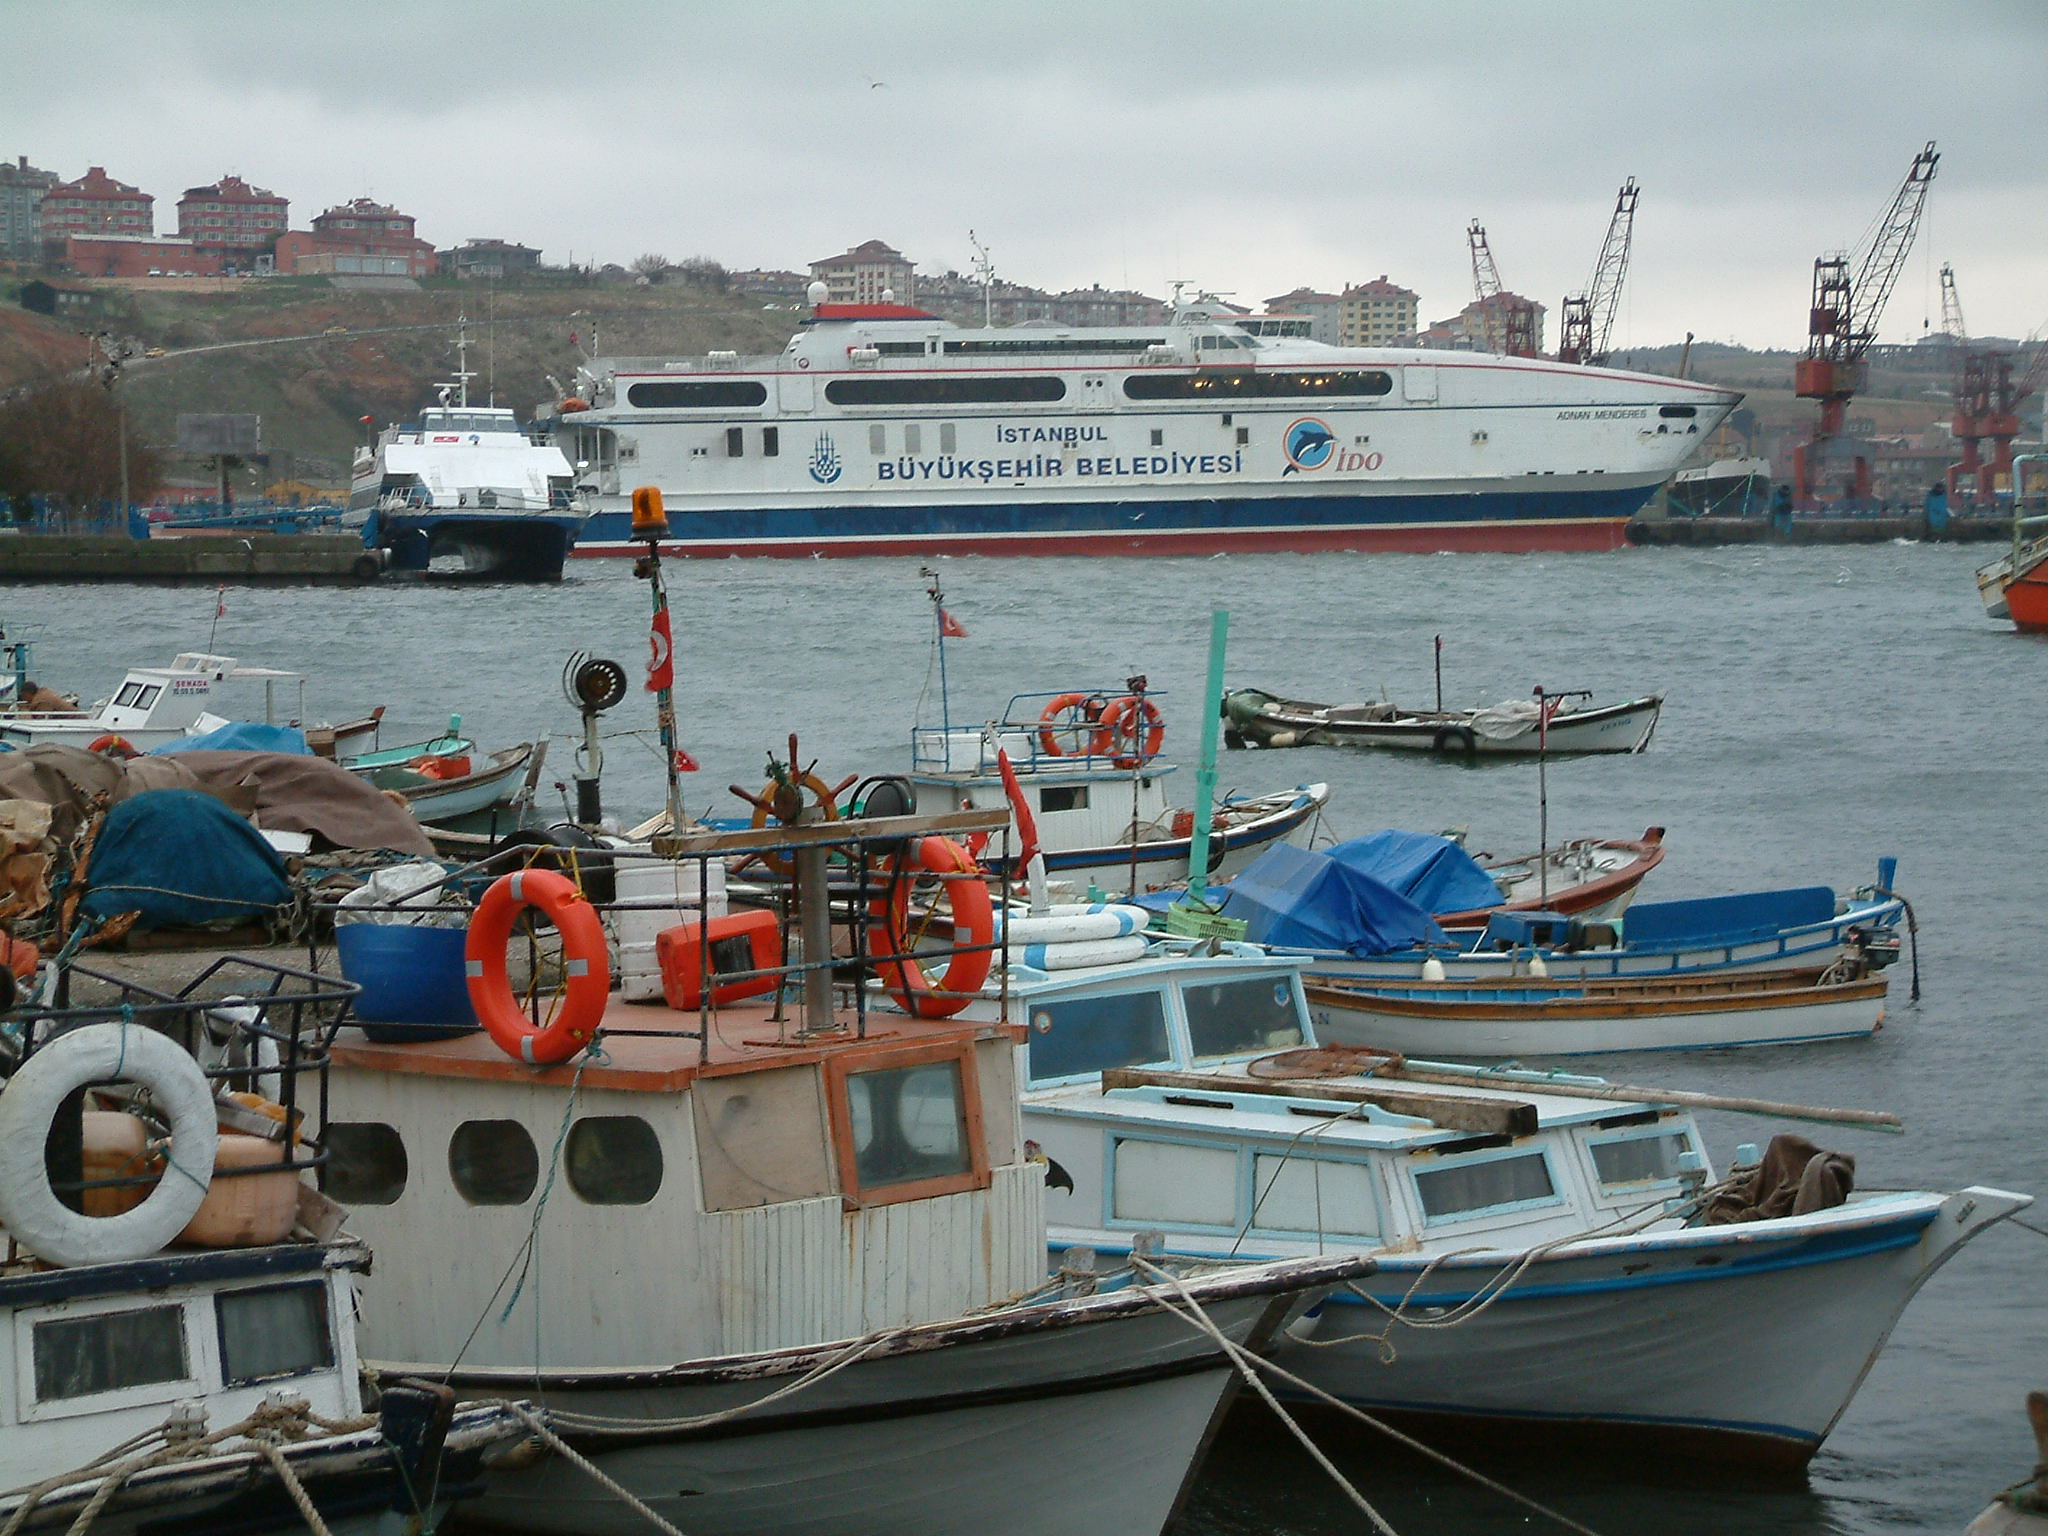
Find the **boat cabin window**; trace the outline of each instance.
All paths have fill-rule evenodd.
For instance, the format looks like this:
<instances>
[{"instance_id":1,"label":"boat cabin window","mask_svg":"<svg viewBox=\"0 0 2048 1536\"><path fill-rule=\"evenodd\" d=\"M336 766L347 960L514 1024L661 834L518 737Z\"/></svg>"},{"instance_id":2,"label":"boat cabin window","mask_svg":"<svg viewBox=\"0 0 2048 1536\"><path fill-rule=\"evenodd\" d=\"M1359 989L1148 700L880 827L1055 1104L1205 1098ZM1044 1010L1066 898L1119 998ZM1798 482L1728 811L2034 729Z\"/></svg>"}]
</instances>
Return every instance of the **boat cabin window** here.
<instances>
[{"instance_id":1,"label":"boat cabin window","mask_svg":"<svg viewBox=\"0 0 2048 1536\"><path fill-rule=\"evenodd\" d=\"M222 1292L215 1298L223 1380L232 1386L330 1368L335 1364L329 1325L326 1286L321 1283L299 1283Z\"/></svg>"},{"instance_id":2,"label":"boat cabin window","mask_svg":"<svg viewBox=\"0 0 2048 1536\"><path fill-rule=\"evenodd\" d=\"M1069 999L1032 1005L1028 1018L1028 1058L1030 1079L1035 1082L1097 1073L1108 1068L1170 1061L1171 1053L1162 992L1150 991Z\"/></svg>"},{"instance_id":3,"label":"boat cabin window","mask_svg":"<svg viewBox=\"0 0 2048 1536\"><path fill-rule=\"evenodd\" d=\"M739 427L733 427L726 430L726 457L737 458L744 456L744 430Z\"/></svg>"},{"instance_id":4,"label":"boat cabin window","mask_svg":"<svg viewBox=\"0 0 2048 1536\"><path fill-rule=\"evenodd\" d=\"M113 701L115 706L145 709L151 707L161 692L161 685L131 681L124 684L118 691Z\"/></svg>"},{"instance_id":5,"label":"boat cabin window","mask_svg":"<svg viewBox=\"0 0 2048 1536\"><path fill-rule=\"evenodd\" d=\"M974 1092L971 1046L965 1042L827 1062L833 1092L832 1111L844 1196L854 1204L874 1205L987 1187L989 1180L978 1093Z\"/></svg>"},{"instance_id":6,"label":"boat cabin window","mask_svg":"<svg viewBox=\"0 0 2048 1536\"><path fill-rule=\"evenodd\" d=\"M1386 396L1392 389L1391 374L1375 370L1318 370L1309 372L1216 371L1193 374L1146 373L1127 377L1123 386L1126 397L1135 400L1211 400L1231 398L1368 397Z\"/></svg>"},{"instance_id":7,"label":"boat cabin window","mask_svg":"<svg viewBox=\"0 0 2048 1536\"><path fill-rule=\"evenodd\" d=\"M1253 1166L1254 1209L1251 1225L1254 1229L1326 1236L1376 1238L1381 1229L1373 1173L1367 1164L1324 1158L1257 1154Z\"/></svg>"},{"instance_id":8,"label":"boat cabin window","mask_svg":"<svg viewBox=\"0 0 2048 1536\"><path fill-rule=\"evenodd\" d=\"M1611 1137L1587 1142L1603 1193L1623 1186L1675 1182L1681 1177L1680 1158L1691 1149L1689 1136L1682 1131Z\"/></svg>"},{"instance_id":9,"label":"boat cabin window","mask_svg":"<svg viewBox=\"0 0 2048 1536\"><path fill-rule=\"evenodd\" d=\"M1058 401L1065 397L1066 387L1062 379L1034 374L1009 377L946 377L837 379L826 384L825 397L834 404L878 406L936 404L967 404Z\"/></svg>"},{"instance_id":10,"label":"boat cabin window","mask_svg":"<svg viewBox=\"0 0 2048 1536\"><path fill-rule=\"evenodd\" d=\"M87 1316L52 1319L34 1324L32 1349L36 1401L58 1401L146 1385L187 1380L191 1375L184 1325L184 1306L175 1303L100 1312Z\"/></svg>"},{"instance_id":11,"label":"boat cabin window","mask_svg":"<svg viewBox=\"0 0 2048 1536\"><path fill-rule=\"evenodd\" d=\"M343 1205L388 1205L396 1202L404 1192L409 1175L408 1158L400 1133L391 1125L371 1122L329 1122L322 1136L322 1145L327 1157L319 1172L322 1191Z\"/></svg>"},{"instance_id":12,"label":"boat cabin window","mask_svg":"<svg viewBox=\"0 0 2048 1536\"><path fill-rule=\"evenodd\" d=\"M1560 1202L1544 1153L1536 1151L1483 1157L1416 1171L1413 1177L1427 1223L1446 1221L1477 1212Z\"/></svg>"},{"instance_id":13,"label":"boat cabin window","mask_svg":"<svg viewBox=\"0 0 2048 1536\"><path fill-rule=\"evenodd\" d=\"M1089 803L1088 786L1084 785L1048 786L1040 790L1040 810L1047 812L1055 812L1086 809Z\"/></svg>"},{"instance_id":14,"label":"boat cabin window","mask_svg":"<svg viewBox=\"0 0 2048 1536\"><path fill-rule=\"evenodd\" d=\"M1112 1215L1117 1222L1141 1224L1157 1223L1231 1230L1238 1224L1237 1150L1117 1136L1112 1143Z\"/></svg>"},{"instance_id":15,"label":"boat cabin window","mask_svg":"<svg viewBox=\"0 0 2048 1536\"><path fill-rule=\"evenodd\" d=\"M766 386L760 382L747 380L712 380L708 381L650 381L631 384L627 391L627 403L633 407L647 409L745 408L764 405L767 397Z\"/></svg>"},{"instance_id":16,"label":"boat cabin window","mask_svg":"<svg viewBox=\"0 0 2048 1536\"><path fill-rule=\"evenodd\" d=\"M470 1205L523 1205L537 1187L539 1172L538 1151L531 1135L522 1123L509 1120L472 1120L459 1125L451 1136L448 1154L449 1174L458 1192Z\"/></svg>"},{"instance_id":17,"label":"boat cabin window","mask_svg":"<svg viewBox=\"0 0 2048 1536\"><path fill-rule=\"evenodd\" d=\"M779 427L770 426L762 429L762 453L764 457L774 457L779 456Z\"/></svg>"},{"instance_id":18,"label":"boat cabin window","mask_svg":"<svg viewBox=\"0 0 2048 1536\"><path fill-rule=\"evenodd\" d=\"M1301 1012L1291 974L1278 977L1256 977L1228 982L1184 985L1181 999L1187 1017L1193 1055L1197 1058L1231 1055L1290 1047L1303 1043Z\"/></svg>"},{"instance_id":19,"label":"boat cabin window","mask_svg":"<svg viewBox=\"0 0 2048 1536\"><path fill-rule=\"evenodd\" d=\"M663 1159L659 1139L652 1127L638 1116L592 1116L577 1120L566 1140L564 1166L570 1187L587 1203L599 1205L640 1205L651 1201L662 1185Z\"/></svg>"}]
</instances>

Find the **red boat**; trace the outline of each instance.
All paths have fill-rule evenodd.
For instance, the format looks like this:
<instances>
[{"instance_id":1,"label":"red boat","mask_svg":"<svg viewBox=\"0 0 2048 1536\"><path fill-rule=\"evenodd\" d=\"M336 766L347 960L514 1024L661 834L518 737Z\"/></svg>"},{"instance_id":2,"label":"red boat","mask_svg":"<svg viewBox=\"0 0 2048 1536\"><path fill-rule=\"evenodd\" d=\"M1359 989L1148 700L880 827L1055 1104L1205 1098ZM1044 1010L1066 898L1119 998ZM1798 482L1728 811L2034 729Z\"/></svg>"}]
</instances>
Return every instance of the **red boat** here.
<instances>
[{"instance_id":1,"label":"red boat","mask_svg":"<svg viewBox=\"0 0 2048 1536\"><path fill-rule=\"evenodd\" d=\"M1638 839L1579 839L1549 847L1541 853L1503 859L1478 856L1479 864L1501 889L1505 900L1497 907L1436 914L1436 922L1444 928L1484 928L1492 911L1548 911L1599 921L1621 914L1642 880L1664 858L1663 827L1651 827Z\"/></svg>"},{"instance_id":2,"label":"red boat","mask_svg":"<svg viewBox=\"0 0 2048 1536\"><path fill-rule=\"evenodd\" d=\"M1994 618L2010 618L2018 630L2025 632L2048 632L2048 532L2025 543L2024 536L2027 528L2048 528L2048 514L2015 518L2013 553L1977 571L1977 583L1988 614Z\"/></svg>"}]
</instances>

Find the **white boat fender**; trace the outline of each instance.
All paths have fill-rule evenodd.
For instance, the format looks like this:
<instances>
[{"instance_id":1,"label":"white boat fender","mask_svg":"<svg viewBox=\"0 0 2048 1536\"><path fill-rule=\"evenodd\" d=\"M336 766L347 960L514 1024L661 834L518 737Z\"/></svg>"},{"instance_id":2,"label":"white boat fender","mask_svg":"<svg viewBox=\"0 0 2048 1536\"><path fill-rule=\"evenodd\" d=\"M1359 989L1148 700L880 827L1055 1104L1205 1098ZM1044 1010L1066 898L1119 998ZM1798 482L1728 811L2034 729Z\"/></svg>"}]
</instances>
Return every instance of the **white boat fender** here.
<instances>
[{"instance_id":1,"label":"white boat fender","mask_svg":"<svg viewBox=\"0 0 2048 1536\"><path fill-rule=\"evenodd\" d=\"M1142 958L1147 951L1147 941L1141 934L1092 941L1026 945L1020 955L1023 964L1042 971L1068 970L1125 963Z\"/></svg>"},{"instance_id":2,"label":"white boat fender","mask_svg":"<svg viewBox=\"0 0 2048 1536\"><path fill-rule=\"evenodd\" d=\"M998 936L1006 933L1012 945L1053 944L1102 940L1143 933L1152 915L1147 910L1131 905L1061 904L1042 914L1015 914L998 917Z\"/></svg>"},{"instance_id":3,"label":"white boat fender","mask_svg":"<svg viewBox=\"0 0 2048 1536\"><path fill-rule=\"evenodd\" d=\"M1540 953L1532 951L1530 955L1528 967L1528 975L1533 978L1547 979L1549 975L1547 964Z\"/></svg>"},{"instance_id":4,"label":"white boat fender","mask_svg":"<svg viewBox=\"0 0 2048 1536\"><path fill-rule=\"evenodd\" d=\"M213 1093L198 1063L164 1035L132 1022L92 1024L59 1036L34 1054L0 1092L0 1227L43 1260L65 1267L145 1258L165 1248L191 1221L208 1193L217 1154L218 1134ZM172 1130L165 1173L140 1205L117 1215L91 1218L64 1205L53 1191L45 1161L46 1136L60 1107L73 1092L89 1083L130 1080L148 1090L155 1109L167 1119Z\"/></svg>"},{"instance_id":5,"label":"white boat fender","mask_svg":"<svg viewBox=\"0 0 2048 1536\"><path fill-rule=\"evenodd\" d=\"M1442 960L1432 954L1424 960L1421 970L1421 980L1428 982L1441 982L1447 979L1447 972Z\"/></svg>"}]
</instances>

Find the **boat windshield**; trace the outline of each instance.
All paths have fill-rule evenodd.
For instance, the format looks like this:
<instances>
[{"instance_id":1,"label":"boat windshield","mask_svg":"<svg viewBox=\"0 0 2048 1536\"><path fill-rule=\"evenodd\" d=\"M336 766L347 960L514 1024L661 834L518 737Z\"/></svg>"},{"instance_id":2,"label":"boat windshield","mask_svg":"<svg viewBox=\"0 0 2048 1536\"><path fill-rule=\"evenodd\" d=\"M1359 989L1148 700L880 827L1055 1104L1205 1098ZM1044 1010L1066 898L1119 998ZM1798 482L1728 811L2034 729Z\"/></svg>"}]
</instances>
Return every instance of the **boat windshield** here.
<instances>
[{"instance_id":1,"label":"boat windshield","mask_svg":"<svg viewBox=\"0 0 2048 1536\"><path fill-rule=\"evenodd\" d=\"M498 432L511 433L519 430L511 411L426 410L421 413L421 430L432 432Z\"/></svg>"},{"instance_id":2,"label":"boat windshield","mask_svg":"<svg viewBox=\"0 0 2048 1536\"><path fill-rule=\"evenodd\" d=\"M1290 975L1253 977L1228 982L1187 984L1181 989L1193 1054L1197 1059L1244 1054L1297 1046L1303 1042L1302 1007Z\"/></svg>"},{"instance_id":3,"label":"boat windshield","mask_svg":"<svg viewBox=\"0 0 2048 1536\"><path fill-rule=\"evenodd\" d=\"M1109 1068L1164 1063L1172 1058L1162 993L1156 990L1036 1002L1028 1012L1028 1058L1030 1079L1035 1083L1097 1073Z\"/></svg>"}]
</instances>

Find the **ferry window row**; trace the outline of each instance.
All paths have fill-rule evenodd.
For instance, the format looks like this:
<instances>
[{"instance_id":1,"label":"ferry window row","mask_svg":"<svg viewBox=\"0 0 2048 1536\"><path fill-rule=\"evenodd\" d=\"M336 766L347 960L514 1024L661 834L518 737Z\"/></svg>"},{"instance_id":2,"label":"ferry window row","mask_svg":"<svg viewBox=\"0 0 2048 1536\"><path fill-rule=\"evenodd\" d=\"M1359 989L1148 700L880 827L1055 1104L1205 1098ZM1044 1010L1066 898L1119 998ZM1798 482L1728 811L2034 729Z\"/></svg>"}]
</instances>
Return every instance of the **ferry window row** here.
<instances>
[{"instance_id":1,"label":"ferry window row","mask_svg":"<svg viewBox=\"0 0 2048 1536\"><path fill-rule=\"evenodd\" d=\"M1380 370L1320 370L1309 372L1223 371L1188 374L1138 374L1125 378L1123 388L1127 399L1149 401L1324 397L1379 397L1391 393L1393 376Z\"/></svg>"},{"instance_id":2,"label":"ferry window row","mask_svg":"<svg viewBox=\"0 0 2048 1536\"><path fill-rule=\"evenodd\" d=\"M664 1169L660 1142L651 1125L637 1116L588 1116L575 1121L564 1144L564 1172L570 1188L589 1205L639 1205L651 1201L661 1188ZM511 1120L470 1120L458 1125L449 1137L447 1160L450 1180L467 1204L479 1206L520 1206L534 1196L541 1174L539 1149L524 1124ZM411 1177L410 1160L402 1137L393 1126L374 1122L332 1122L323 1139L328 1160L323 1169L323 1188L330 1197L347 1205L390 1205L402 1198Z\"/></svg>"},{"instance_id":3,"label":"ferry window row","mask_svg":"<svg viewBox=\"0 0 2048 1536\"><path fill-rule=\"evenodd\" d=\"M1195 373L1141 373L1123 379L1123 393L1132 401L1209 401L1242 399L1371 398L1390 394L1393 376L1381 370L1252 371L1220 370ZM1057 403L1068 396L1065 380L1042 375L1003 376L835 378L825 385L826 400L840 406L973 405ZM640 409L733 409L763 406L767 398L765 386L755 381L717 380L713 381L652 381L629 385L627 404Z\"/></svg>"}]
</instances>

